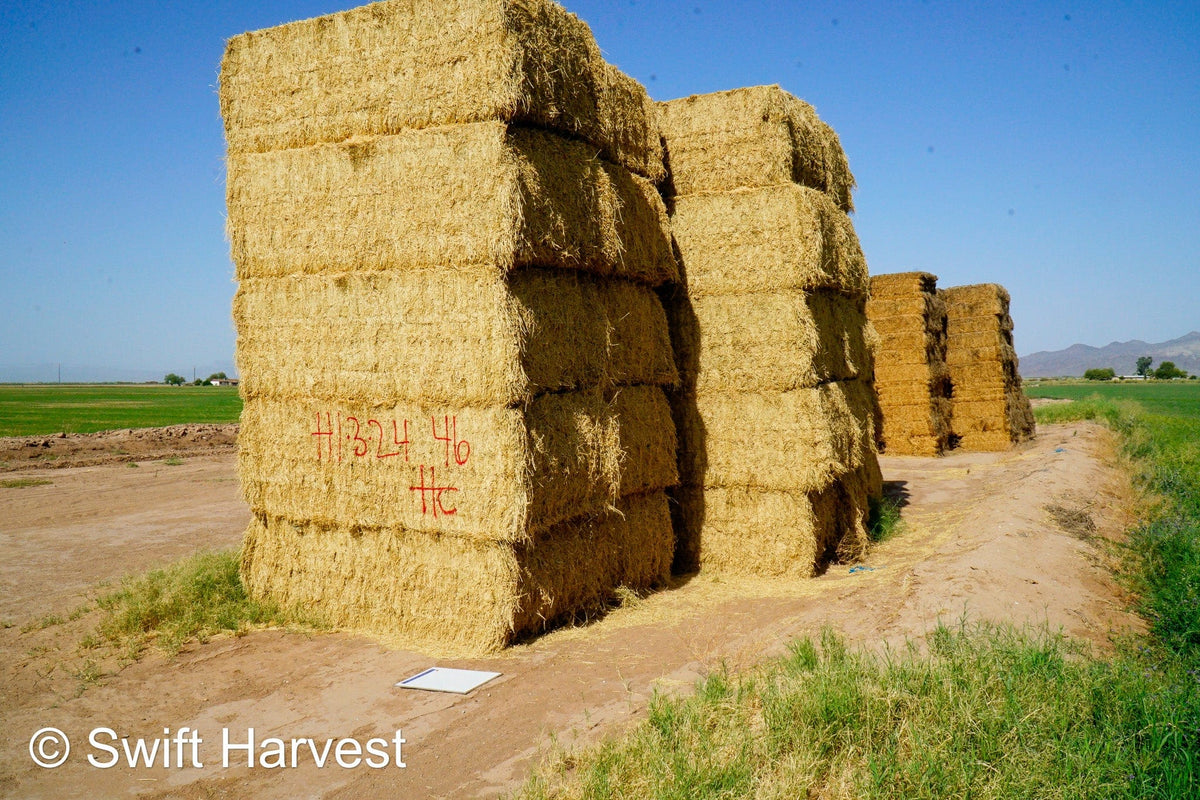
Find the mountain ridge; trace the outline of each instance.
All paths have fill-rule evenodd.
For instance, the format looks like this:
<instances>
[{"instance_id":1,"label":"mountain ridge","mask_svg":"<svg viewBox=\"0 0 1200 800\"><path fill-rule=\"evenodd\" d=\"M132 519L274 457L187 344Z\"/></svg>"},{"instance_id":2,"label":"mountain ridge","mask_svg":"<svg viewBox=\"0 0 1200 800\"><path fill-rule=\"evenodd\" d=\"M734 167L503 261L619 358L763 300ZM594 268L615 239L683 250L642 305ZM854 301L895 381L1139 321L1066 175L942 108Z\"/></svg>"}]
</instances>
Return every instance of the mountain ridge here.
<instances>
[{"instance_id":1,"label":"mountain ridge","mask_svg":"<svg viewBox=\"0 0 1200 800\"><path fill-rule=\"evenodd\" d=\"M1158 343L1149 343L1139 339L1112 342L1102 347L1078 343L1058 351L1040 351L1019 357L1019 369L1022 377L1080 377L1087 369L1111 367L1119 375L1135 374L1137 358L1144 356L1152 356L1154 367L1165 361L1172 361L1179 368L1191 374L1200 374L1200 331L1194 330L1178 338Z\"/></svg>"}]
</instances>

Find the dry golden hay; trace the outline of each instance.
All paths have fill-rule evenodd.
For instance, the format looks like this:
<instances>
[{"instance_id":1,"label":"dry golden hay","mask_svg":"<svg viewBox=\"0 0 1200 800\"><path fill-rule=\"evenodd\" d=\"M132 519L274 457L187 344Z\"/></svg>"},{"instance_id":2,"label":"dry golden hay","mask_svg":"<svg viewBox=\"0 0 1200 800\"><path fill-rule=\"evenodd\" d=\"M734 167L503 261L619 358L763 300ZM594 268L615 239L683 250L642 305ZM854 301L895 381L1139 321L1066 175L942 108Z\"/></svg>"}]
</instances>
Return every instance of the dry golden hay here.
<instances>
[{"instance_id":1,"label":"dry golden hay","mask_svg":"<svg viewBox=\"0 0 1200 800\"><path fill-rule=\"evenodd\" d=\"M529 543L496 542L394 529L293 522L283 517L255 514L244 539L242 579L253 596L271 598L286 605L299 605L337 626L448 655L464 655L491 651L562 621L602 612L618 586L640 591L663 584L668 578L674 543L666 497L661 491L621 498L614 509L560 523Z\"/></svg>"},{"instance_id":2,"label":"dry golden hay","mask_svg":"<svg viewBox=\"0 0 1200 800\"><path fill-rule=\"evenodd\" d=\"M890 299L901 300L922 299L922 295L933 295L936 291L936 285L937 277L931 273L919 271L881 274L871 276L871 299Z\"/></svg>"},{"instance_id":3,"label":"dry golden hay","mask_svg":"<svg viewBox=\"0 0 1200 800\"><path fill-rule=\"evenodd\" d=\"M238 280L302 273L333 274L352 271L430 269L504 273L521 266L561 267L659 284L677 277L665 208L655 188L646 180L596 158L587 145L543 132L486 122L403 132L395 135L265 153L231 154L228 163L228 227Z\"/></svg>"},{"instance_id":4,"label":"dry golden hay","mask_svg":"<svg viewBox=\"0 0 1200 800\"><path fill-rule=\"evenodd\" d=\"M868 339L862 300L827 291L804 292L789 290L772 293L687 296L686 286L676 285L663 292L672 334L672 341L684 392L783 392L830 382L871 376L874 343Z\"/></svg>"},{"instance_id":5,"label":"dry golden hay","mask_svg":"<svg viewBox=\"0 0 1200 800\"><path fill-rule=\"evenodd\" d=\"M816 190L791 184L762 188L676 198L671 222L689 295L753 294L791 290L807 291L831 289L853 297L867 297L868 277L866 261L849 217L824 194Z\"/></svg>"},{"instance_id":6,"label":"dry golden hay","mask_svg":"<svg viewBox=\"0 0 1200 800\"><path fill-rule=\"evenodd\" d=\"M953 308L952 321L974 317L993 316L1005 316L1009 315L1010 295L1004 287L998 284L977 284L949 288L938 291L948 308Z\"/></svg>"},{"instance_id":7,"label":"dry golden hay","mask_svg":"<svg viewBox=\"0 0 1200 800\"><path fill-rule=\"evenodd\" d=\"M839 139L830 126L820 120L812 106L782 90L778 85L769 85L692 96L657 104L674 193L679 196L795 182L828 193L844 212L853 210L851 195L855 182Z\"/></svg>"},{"instance_id":8,"label":"dry golden hay","mask_svg":"<svg viewBox=\"0 0 1200 800\"><path fill-rule=\"evenodd\" d=\"M411 271L292 276L241 281L234 302L234 319L238 332L237 355L243 397L276 396L366 402L388 399L458 406L519 405L539 394L597 386L645 384L673 385L677 380L666 316L655 291L636 283L561 271L529 269L513 273L507 280L481 273Z\"/></svg>"},{"instance_id":9,"label":"dry golden hay","mask_svg":"<svg viewBox=\"0 0 1200 800\"><path fill-rule=\"evenodd\" d=\"M865 553L870 499L881 495L877 461L873 461L821 490L812 492L778 491L745 486L709 487L682 486L671 491L677 541L674 569L677 573L700 571L739 575L811 577L830 559L853 560Z\"/></svg>"},{"instance_id":10,"label":"dry golden hay","mask_svg":"<svg viewBox=\"0 0 1200 800\"><path fill-rule=\"evenodd\" d=\"M874 328L881 338L894 334L918 332L943 339L946 335L944 308L940 316L937 312L938 306L934 305L922 313L906 314L877 314L881 303L871 299L867 305L867 313Z\"/></svg>"},{"instance_id":11,"label":"dry golden hay","mask_svg":"<svg viewBox=\"0 0 1200 800\"><path fill-rule=\"evenodd\" d=\"M1012 323L1008 313L1010 299L1006 289L996 284L980 284L944 290L941 294L946 303L948 316L947 360L954 385L953 426L960 448L970 450L1003 450L1034 435L1035 427L1029 402L1022 391L1017 356L1012 344Z\"/></svg>"},{"instance_id":12,"label":"dry golden hay","mask_svg":"<svg viewBox=\"0 0 1200 800\"><path fill-rule=\"evenodd\" d=\"M877 443L881 450L891 454L939 456L948 447L951 430L947 415L952 407L945 400L952 390L946 364L947 320L945 305L937 295L935 275L916 271L871 276L871 296L866 305L867 314L879 337L874 374L874 382L882 419Z\"/></svg>"},{"instance_id":13,"label":"dry golden hay","mask_svg":"<svg viewBox=\"0 0 1200 800\"><path fill-rule=\"evenodd\" d=\"M657 182L665 174L654 105L641 85L605 62L588 26L551 0L395 0L237 36L229 40L221 67L220 102L230 154L295 148L442 125L487 121L517 122L557 130L589 143L605 157Z\"/></svg>"},{"instance_id":14,"label":"dry golden hay","mask_svg":"<svg viewBox=\"0 0 1200 800\"><path fill-rule=\"evenodd\" d=\"M600 389L542 395L523 408L487 407L449 407L416 403L381 402L373 405L301 398L249 398L244 405L239 443L239 469L244 495L252 510L272 516L327 525L402 528L410 532L445 533L490 540L524 541L560 521L609 507L619 497L674 485L677 481L675 432L668 403L660 386L622 388L608 399Z\"/></svg>"},{"instance_id":15,"label":"dry golden hay","mask_svg":"<svg viewBox=\"0 0 1200 800\"><path fill-rule=\"evenodd\" d=\"M874 458L873 396L868 385L861 381L844 381L781 393L720 393L674 396L671 403L679 438L679 470L681 484L697 486L753 486L761 489L807 491L819 490Z\"/></svg>"}]
</instances>

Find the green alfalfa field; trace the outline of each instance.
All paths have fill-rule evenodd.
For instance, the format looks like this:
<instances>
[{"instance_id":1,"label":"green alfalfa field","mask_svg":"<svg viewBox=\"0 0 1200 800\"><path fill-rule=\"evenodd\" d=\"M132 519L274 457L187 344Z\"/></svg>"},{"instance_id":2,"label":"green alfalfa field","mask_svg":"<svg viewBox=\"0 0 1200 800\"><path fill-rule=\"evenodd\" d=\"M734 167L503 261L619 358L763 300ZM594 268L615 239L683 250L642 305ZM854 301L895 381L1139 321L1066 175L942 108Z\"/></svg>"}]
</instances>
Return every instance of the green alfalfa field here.
<instances>
[{"instance_id":1,"label":"green alfalfa field","mask_svg":"<svg viewBox=\"0 0 1200 800\"><path fill-rule=\"evenodd\" d=\"M158 427L178 424L233 423L238 421L242 404L236 387L105 384L86 385L44 384L23 385L0 384L0 436L24 436L60 433L89 433L113 429Z\"/></svg>"}]
</instances>

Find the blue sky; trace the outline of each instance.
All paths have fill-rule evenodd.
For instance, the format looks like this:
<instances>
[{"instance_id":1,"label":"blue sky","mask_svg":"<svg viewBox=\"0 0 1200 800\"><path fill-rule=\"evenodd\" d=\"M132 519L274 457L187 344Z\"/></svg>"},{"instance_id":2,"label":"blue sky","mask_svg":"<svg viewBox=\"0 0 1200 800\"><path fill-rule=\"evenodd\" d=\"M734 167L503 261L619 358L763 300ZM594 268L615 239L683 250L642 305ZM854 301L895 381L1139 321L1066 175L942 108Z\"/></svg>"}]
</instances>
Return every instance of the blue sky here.
<instances>
[{"instance_id":1,"label":"blue sky","mask_svg":"<svg viewBox=\"0 0 1200 800\"><path fill-rule=\"evenodd\" d=\"M994 280L1010 288L1019 353L1136 338L1160 342L1200 327L1200 3L1020 2L769 3L567 0L565 5L589 23L608 59L644 83L655 99L774 82L812 103L840 135L859 183L854 221L873 273L925 268L944 286ZM0 275L8 303L0 319L0 380L54 380L59 363L66 379L136 379L233 369L232 272L224 230L224 143L215 90L224 40L240 32L351 7L354 2L60 2L0 4Z\"/></svg>"}]
</instances>

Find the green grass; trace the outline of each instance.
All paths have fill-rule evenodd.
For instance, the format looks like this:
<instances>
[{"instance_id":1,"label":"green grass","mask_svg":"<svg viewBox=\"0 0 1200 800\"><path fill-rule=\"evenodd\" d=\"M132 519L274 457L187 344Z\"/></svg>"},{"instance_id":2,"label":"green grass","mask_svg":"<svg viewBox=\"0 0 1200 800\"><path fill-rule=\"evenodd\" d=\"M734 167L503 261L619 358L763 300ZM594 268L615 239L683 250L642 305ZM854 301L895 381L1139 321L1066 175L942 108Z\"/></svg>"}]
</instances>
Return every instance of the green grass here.
<instances>
[{"instance_id":1,"label":"green grass","mask_svg":"<svg viewBox=\"0 0 1200 800\"><path fill-rule=\"evenodd\" d=\"M646 720L628 734L577 755L565 754L533 776L519 793L521 798L946 798L1187 798L1200 796L1200 388L1194 384L1152 383L1139 385L1045 385L1028 388L1032 396L1065 397L1077 402L1038 408L1039 423L1097 419L1117 430L1140 483L1162 500L1130 534L1121 578L1138 593L1138 609L1150 624L1150 636L1121 642L1115 656L1101 660L1060 636L1041 631L977 624L937 628L928 639L928 653L913 647L880 655L849 647L831 631L818 643L805 639L792 643L790 655L738 676L719 671L699 683L693 697L654 696Z\"/></svg>"},{"instance_id":2,"label":"green grass","mask_svg":"<svg viewBox=\"0 0 1200 800\"><path fill-rule=\"evenodd\" d=\"M169 653L174 653L186 642L193 639L204 641L218 633L240 633L257 626L276 625L280 626L323 627L318 619L295 612L285 611L273 603L256 601L246 594L239 577L239 551L201 552L164 568L125 580L119 588L98 598L96 604L103 614L97 633L101 640L135 657L151 644Z\"/></svg>"},{"instance_id":3,"label":"green grass","mask_svg":"<svg viewBox=\"0 0 1200 800\"><path fill-rule=\"evenodd\" d=\"M52 485L52 481L48 479L32 478L24 478L22 479L10 479L0 480L0 487L5 488L25 488L48 485Z\"/></svg>"},{"instance_id":4,"label":"green grass","mask_svg":"<svg viewBox=\"0 0 1200 800\"><path fill-rule=\"evenodd\" d=\"M1194 736L1196 692L1163 693L1163 683L1185 677L1091 659L1077 644L1044 632L1021 632L1006 626L964 625L936 628L928 639L928 653L914 648L876 654L849 648L837 635L827 631L818 643L806 638L792 643L788 656L741 675L716 672L699 683L695 695L686 699L654 696L646 720L625 737L609 741L577 758L566 756L549 775L537 776L523 788L524 798L836 798L1049 798L1188 797L1192 755L1179 741Z\"/></svg>"},{"instance_id":5,"label":"green grass","mask_svg":"<svg viewBox=\"0 0 1200 800\"><path fill-rule=\"evenodd\" d=\"M242 403L234 387L181 387L134 385L0 385L0 436L44 435L61 432L86 433L113 429L151 427L190 423L229 423L238 421Z\"/></svg>"}]
</instances>

